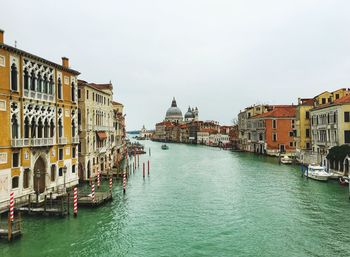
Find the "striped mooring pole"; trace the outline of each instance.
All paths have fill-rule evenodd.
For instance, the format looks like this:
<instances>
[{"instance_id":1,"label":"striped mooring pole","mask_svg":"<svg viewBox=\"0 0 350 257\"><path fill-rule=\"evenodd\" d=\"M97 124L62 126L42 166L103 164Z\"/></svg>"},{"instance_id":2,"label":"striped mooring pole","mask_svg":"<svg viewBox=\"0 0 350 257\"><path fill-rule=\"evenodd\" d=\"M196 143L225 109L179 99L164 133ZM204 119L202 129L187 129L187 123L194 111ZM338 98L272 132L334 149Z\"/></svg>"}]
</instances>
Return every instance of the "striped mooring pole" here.
<instances>
[{"instance_id":1,"label":"striped mooring pole","mask_svg":"<svg viewBox=\"0 0 350 257\"><path fill-rule=\"evenodd\" d=\"M10 221L13 222L14 220L14 192L10 192Z\"/></svg>"},{"instance_id":2,"label":"striped mooring pole","mask_svg":"<svg viewBox=\"0 0 350 257\"><path fill-rule=\"evenodd\" d=\"M97 187L100 188L100 172L98 172L97 175Z\"/></svg>"},{"instance_id":3,"label":"striped mooring pole","mask_svg":"<svg viewBox=\"0 0 350 257\"><path fill-rule=\"evenodd\" d=\"M92 183L91 192L92 198L92 202L95 203L95 183L94 182Z\"/></svg>"},{"instance_id":4,"label":"striped mooring pole","mask_svg":"<svg viewBox=\"0 0 350 257\"><path fill-rule=\"evenodd\" d=\"M109 187L111 193L112 191L112 189L113 179L111 175L109 181Z\"/></svg>"},{"instance_id":5,"label":"striped mooring pole","mask_svg":"<svg viewBox=\"0 0 350 257\"><path fill-rule=\"evenodd\" d=\"M78 191L77 187L74 187L74 207L73 209L74 217L77 217L78 211Z\"/></svg>"},{"instance_id":6,"label":"striped mooring pole","mask_svg":"<svg viewBox=\"0 0 350 257\"><path fill-rule=\"evenodd\" d=\"M123 179L123 192L125 195L126 191L126 173L124 170Z\"/></svg>"}]
</instances>

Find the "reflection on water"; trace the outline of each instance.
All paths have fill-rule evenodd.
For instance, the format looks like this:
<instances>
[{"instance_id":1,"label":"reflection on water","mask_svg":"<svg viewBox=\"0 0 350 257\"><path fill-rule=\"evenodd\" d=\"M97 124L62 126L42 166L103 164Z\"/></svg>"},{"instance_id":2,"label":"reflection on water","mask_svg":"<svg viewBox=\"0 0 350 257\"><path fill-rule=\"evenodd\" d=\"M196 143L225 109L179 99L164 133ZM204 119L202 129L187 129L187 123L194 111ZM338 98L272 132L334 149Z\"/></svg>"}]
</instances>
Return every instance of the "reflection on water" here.
<instances>
[{"instance_id":1,"label":"reflection on water","mask_svg":"<svg viewBox=\"0 0 350 257\"><path fill-rule=\"evenodd\" d=\"M350 204L348 198L348 188L339 186L336 182L322 183L301 178L299 167L279 165L275 158L260 156L244 153L235 153L207 147L169 144L170 149L164 152L160 148L161 144L148 141L143 141L152 151L152 156L144 155L140 157L140 167L130 176L127 187L127 194L122 194L122 181L114 182L114 201L96 209L79 209L79 218L45 218L25 217L23 239L10 244L0 242L1 256L240 256L350 256ZM142 177L142 162L147 162L148 158L151 162L151 176Z\"/></svg>"}]
</instances>

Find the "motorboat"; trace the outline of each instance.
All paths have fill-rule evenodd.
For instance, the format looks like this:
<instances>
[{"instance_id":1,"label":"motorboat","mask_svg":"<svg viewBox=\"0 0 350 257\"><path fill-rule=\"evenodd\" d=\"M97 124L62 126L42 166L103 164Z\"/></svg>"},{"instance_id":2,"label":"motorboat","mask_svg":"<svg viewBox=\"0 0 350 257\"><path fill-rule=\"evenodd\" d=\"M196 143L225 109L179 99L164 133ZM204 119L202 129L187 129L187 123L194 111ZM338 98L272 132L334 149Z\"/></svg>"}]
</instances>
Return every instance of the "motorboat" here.
<instances>
[{"instance_id":1,"label":"motorboat","mask_svg":"<svg viewBox=\"0 0 350 257\"><path fill-rule=\"evenodd\" d=\"M340 178L339 176L339 184L342 185L346 186L349 185L349 177L345 176L341 176Z\"/></svg>"},{"instance_id":2,"label":"motorboat","mask_svg":"<svg viewBox=\"0 0 350 257\"><path fill-rule=\"evenodd\" d=\"M288 156L285 156L281 158L280 162L283 164L292 164L293 159Z\"/></svg>"},{"instance_id":3,"label":"motorboat","mask_svg":"<svg viewBox=\"0 0 350 257\"><path fill-rule=\"evenodd\" d=\"M331 175L327 172L326 171L325 167L320 166L318 165L314 165L312 164L308 166L307 170L306 170L304 175L309 178L320 181L327 181Z\"/></svg>"},{"instance_id":4,"label":"motorboat","mask_svg":"<svg viewBox=\"0 0 350 257\"><path fill-rule=\"evenodd\" d=\"M162 150L168 150L170 148L165 144L164 143L161 147Z\"/></svg>"}]
</instances>

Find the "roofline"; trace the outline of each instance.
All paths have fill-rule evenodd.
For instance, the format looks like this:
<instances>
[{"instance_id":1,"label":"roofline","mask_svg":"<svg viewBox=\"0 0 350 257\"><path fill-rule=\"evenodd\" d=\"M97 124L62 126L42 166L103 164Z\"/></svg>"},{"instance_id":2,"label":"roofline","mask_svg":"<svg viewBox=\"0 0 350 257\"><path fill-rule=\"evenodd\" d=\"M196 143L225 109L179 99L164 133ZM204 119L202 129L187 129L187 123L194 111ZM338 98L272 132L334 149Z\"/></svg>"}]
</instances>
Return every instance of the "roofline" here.
<instances>
[{"instance_id":1,"label":"roofline","mask_svg":"<svg viewBox=\"0 0 350 257\"><path fill-rule=\"evenodd\" d=\"M100 89L95 87L89 83L83 80L79 80L78 78L78 88L79 86L82 87L88 87L100 92L105 94L108 95L112 95Z\"/></svg>"},{"instance_id":2,"label":"roofline","mask_svg":"<svg viewBox=\"0 0 350 257\"><path fill-rule=\"evenodd\" d=\"M77 76L81 74L80 72L63 66L59 64L53 62L38 56L11 46L3 43L0 43L0 49L2 49L18 54L22 55L26 57L31 58L46 64L52 66L56 68L67 72L72 73Z\"/></svg>"}]
</instances>

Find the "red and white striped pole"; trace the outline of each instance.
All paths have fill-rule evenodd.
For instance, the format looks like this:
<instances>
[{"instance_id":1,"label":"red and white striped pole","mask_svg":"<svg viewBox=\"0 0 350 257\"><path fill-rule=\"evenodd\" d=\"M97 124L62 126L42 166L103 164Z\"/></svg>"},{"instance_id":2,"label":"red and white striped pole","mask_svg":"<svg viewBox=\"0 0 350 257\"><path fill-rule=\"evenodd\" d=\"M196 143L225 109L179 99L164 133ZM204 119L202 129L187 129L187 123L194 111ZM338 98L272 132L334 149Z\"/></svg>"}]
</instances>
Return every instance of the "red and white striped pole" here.
<instances>
[{"instance_id":1,"label":"red and white striped pole","mask_svg":"<svg viewBox=\"0 0 350 257\"><path fill-rule=\"evenodd\" d=\"M112 189L113 179L111 175L109 181L109 187L111 193L112 191Z\"/></svg>"},{"instance_id":2,"label":"red and white striped pole","mask_svg":"<svg viewBox=\"0 0 350 257\"><path fill-rule=\"evenodd\" d=\"M148 159L148 177L150 174L150 161Z\"/></svg>"},{"instance_id":3,"label":"red and white striped pole","mask_svg":"<svg viewBox=\"0 0 350 257\"><path fill-rule=\"evenodd\" d=\"M78 191L77 187L74 187L74 210L73 208L74 217L77 217L78 211Z\"/></svg>"},{"instance_id":4,"label":"red and white striped pole","mask_svg":"<svg viewBox=\"0 0 350 257\"><path fill-rule=\"evenodd\" d=\"M10 192L10 221L13 222L14 220L14 192Z\"/></svg>"},{"instance_id":5,"label":"red and white striped pole","mask_svg":"<svg viewBox=\"0 0 350 257\"><path fill-rule=\"evenodd\" d=\"M124 170L123 179L123 192L125 195L126 189L126 173Z\"/></svg>"},{"instance_id":6,"label":"red and white striped pole","mask_svg":"<svg viewBox=\"0 0 350 257\"><path fill-rule=\"evenodd\" d=\"M97 175L97 187L100 188L100 172L98 172Z\"/></svg>"},{"instance_id":7,"label":"red and white striped pole","mask_svg":"<svg viewBox=\"0 0 350 257\"><path fill-rule=\"evenodd\" d=\"M91 189L92 202L94 203L95 201L95 185L93 181Z\"/></svg>"},{"instance_id":8,"label":"red and white striped pole","mask_svg":"<svg viewBox=\"0 0 350 257\"><path fill-rule=\"evenodd\" d=\"M143 163L143 177L145 177L145 163Z\"/></svg>"}]
</instances>

